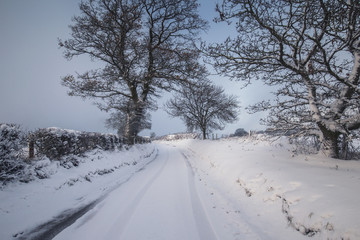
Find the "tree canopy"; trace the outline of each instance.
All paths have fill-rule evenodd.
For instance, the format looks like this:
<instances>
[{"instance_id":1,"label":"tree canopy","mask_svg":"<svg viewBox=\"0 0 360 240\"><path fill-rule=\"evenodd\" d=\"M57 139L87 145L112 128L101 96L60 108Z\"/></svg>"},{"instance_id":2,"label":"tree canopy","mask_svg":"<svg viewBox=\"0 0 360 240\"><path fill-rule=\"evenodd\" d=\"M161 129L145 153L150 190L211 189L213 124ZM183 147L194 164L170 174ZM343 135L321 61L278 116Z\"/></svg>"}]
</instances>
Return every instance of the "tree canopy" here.
<instances>
[{"instance_id":1,"label":"tree canopy","mask_svg":"<svg viewBox=\"0 0 360 240\"><path fill-rule=\"evenodd\" d=\"M299 0L270 1L254 0L224 0L222 4L216 7L219 14L217 21L226 21L230 24L234 22L238 33L236 38L228 38L224 43L208 45L205 49L208 55L212 57L212 62L219 73L240 81L251 82L256 79L260 79L268 85L276 87L275 101L263 101L250 108L252 112L268 110L271 114L263 121L268 125L287 132L292 132L295 136L304 135L317 135L321 142L321 150L330 157L340 157L342 150L339 146L346 144L353 138L359 138L358 131L360 127L360 90L359 86L360 68L360 3L356 0L345 1L341 0L328 1L324 0L315 1Z\"/></svg>"},{"instance_id":2,"label":"tree canopy","mask_svg":"<svg viewBox=\"0 0 360 240\"><path fill-rule=\"evenodd\" d=\"M123 123L125 137L131 138L136 136L140 130L150 125L145 119L148 114L148 110L156 108L155 99L162 90L170 91L185 82L190 82L206 70L198 62L199 52L195 46L199 32L206 29L207 23L199 17L197 10L198 6L197 1L191 0L87 0L80 3L80 15L72 18L71 37L66 40L59 40L60 47L64 48L65 57L70 60L74 57L80 55L85 55L104 64L103 68L90 70L82 74L68 75L62 78L62 84L70 89L69 95L94 99L101 110L121 112L120 116L126 118L118 121Z\"/></svg>"}]
</instances>

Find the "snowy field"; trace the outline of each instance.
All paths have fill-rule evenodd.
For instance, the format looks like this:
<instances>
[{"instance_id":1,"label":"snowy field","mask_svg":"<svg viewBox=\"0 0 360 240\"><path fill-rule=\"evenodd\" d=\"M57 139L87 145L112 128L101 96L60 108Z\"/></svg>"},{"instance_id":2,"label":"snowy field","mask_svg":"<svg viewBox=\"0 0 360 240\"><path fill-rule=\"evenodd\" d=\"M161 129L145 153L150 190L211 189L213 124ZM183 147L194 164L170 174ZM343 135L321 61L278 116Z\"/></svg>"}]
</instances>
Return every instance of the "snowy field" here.
<instances>
[{"instance_id":1,"label":"snowy field","mask_svg":"<svg viewBox=\"0 0 360 240\"><path fill-rule=\"evenodd\" d=\"M211 198L207 199L209 206L213 205L213 209L209 214L215 219L214 224L222 230L232 233L218 239L310 239L360 239L360 223L359 219L360 209L360 162L329 159L318 155L294 155L292 151L294 147L288 144L287 140L281 139L275 142L262 141L261 139L254 139L244 138L216 141L184 141L174 143L178 148L182 148L190 160L201 182L211 194ZM245 229L256 232L257 238L247 238ZM226 226L219 217L223 214L223 219L233 219ZM239 237L235 237L238 233Z\"/></svg>"},{"instance_id":2,"label":"snowy field","mask_svg":"<svg viewBox=\"0 0 360 240\"><path fill-rule=\"evenodd\" d=\"M202 239L206 240L259 239L269 240L294 239L360 239L360 222L358 218L360 211L360 161L343 161L326 158L319 155L294 155L292 146L284 139L271 142L258 137L211 141L189 140L159 141L152 144L136 146L127 151L104 152L98 151L89 152L85 158L79 158L79 166L66 169L55 162L43 161L43 168L51 177L26 183L14 183L0 189L0 239L74 239Z\"/></svg>"}]
</instances>

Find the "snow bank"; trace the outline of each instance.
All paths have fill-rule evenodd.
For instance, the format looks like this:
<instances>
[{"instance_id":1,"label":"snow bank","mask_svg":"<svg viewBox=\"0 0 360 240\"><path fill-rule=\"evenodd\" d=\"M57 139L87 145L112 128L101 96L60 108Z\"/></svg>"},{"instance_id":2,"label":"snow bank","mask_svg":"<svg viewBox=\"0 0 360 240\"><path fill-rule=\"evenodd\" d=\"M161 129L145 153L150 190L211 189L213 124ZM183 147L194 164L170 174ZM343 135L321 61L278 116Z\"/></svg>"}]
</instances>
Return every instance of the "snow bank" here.
<instances>
[{"instance_id":1,"label":"snow bank","mask_svg":"<svg viewBox=\"0 0 360 240\"><path fill-rule=\"evenodd\" d=\"M272 143L264 139L246 138L230 139L215 141L185 140L172 143L184 149L184 153L194 159L191 163L197 170L201 182L209 188L213 188L214 195L218 194L227 195L223 210L231 204L234 213L238 212L243 216L247 216L249 224L260 230L266 239L307 239L311 237L315 239L360 239L360 221L358 220L360 196L359 192L360 180L360 161L347 161L331 159L318 155L294 155L292 147L284 137ZM286 236L289 229L296 233L296 238L291 234Z\"/></svg>"},{"instance_id":2,"label":"snow bank","mask_svg":"<svg viewBox=\"0 0 360 240\"><path fill-rule=\"evenodd\" d=\"M36 167L29 169L47 177L43 179L37 178L27 184L19 182L12 182L0 189L0 239L21 239L22 236L28 236L32 229L57 217L81 208L95 201L108 193L117 186L125 182L134 174L155 158L157 151L153 144L147 144L143 145L136 145L125 151L103 151L98 149L85 153L83 157L73 156L62 161L51 161L46 158L35 163Z\"/></svg>"},{"instance_id":3,"label":"snow bank","mask_svg":"<svg viewBox=\"0 0 360 240\"><path fill-rule=\"evenodd\" d=\"M0 187L14 181L27 182L31 181L37 178L43 179L48 177L48 174L43 172L43 167L49 165L50 160L60 160L60 166L76 158L72 155L81 155L88 151L96 149L111 150L126 148L125 140L120 138L113 134L107 134L87 132L83 132L65 129L55 128L47 128L39 129L33 132L27 132L21 129L20 125L12 124L0 124ZM31 151L32 157L28 156Z\"/></svg>"}]
</instances>

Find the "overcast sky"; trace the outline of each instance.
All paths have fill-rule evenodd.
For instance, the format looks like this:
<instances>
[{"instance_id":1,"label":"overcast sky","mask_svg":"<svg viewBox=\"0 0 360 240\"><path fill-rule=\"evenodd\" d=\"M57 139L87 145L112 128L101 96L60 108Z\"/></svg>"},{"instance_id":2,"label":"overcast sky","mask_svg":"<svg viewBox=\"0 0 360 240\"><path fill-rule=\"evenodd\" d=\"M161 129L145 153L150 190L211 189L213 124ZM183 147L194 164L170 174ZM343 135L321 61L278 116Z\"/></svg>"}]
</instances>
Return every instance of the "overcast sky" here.
<instances>
[{"instance_id":1,"label":"overcast sky","mask_svg":"<svg viewBox=\"0 0 360 240\"><path fill-rule=\"evenodd\" d=\"M70 31L68 27L71 22L71 17L79 13L78 6L79 0L0 0L0 122L21 124L25 128L30 130L47 127L57 127L85 131L108 132L112 131L105 128L104 123L109 113L102 112L88 100L83 100L78 97L68 97L67 89L60 84L60 77L77 72L81 73L87 70L97 67L99 63L92 62L86 57L79 57L69 61L63 58L62 50L58 48L57 38L65 39L69 37ZM264 129L258 123L260 115L248 115L245 110L246 106L262 99L267 95L267 90L259 84L241 90L241 83L232 82L225 78L217 76L212 77L215 84L223 86L228 94L238 95L242 108L238 122L227 126L221 133L233 133L237 128L254 129ZM148 131L142 131L141 136L154 132L158 135L186 131L184 124L178 119L170 118L161 108L165 99L172 95L166 94L159 102L160 109L152 114L152 129ZM231 33L226 24L216 24L211 21L216 14L214 10L215 4L221 0L200 0L200 15L210 22L210 30L201 37L208 42L221 41Z\"/></svg>"}]
</instances>

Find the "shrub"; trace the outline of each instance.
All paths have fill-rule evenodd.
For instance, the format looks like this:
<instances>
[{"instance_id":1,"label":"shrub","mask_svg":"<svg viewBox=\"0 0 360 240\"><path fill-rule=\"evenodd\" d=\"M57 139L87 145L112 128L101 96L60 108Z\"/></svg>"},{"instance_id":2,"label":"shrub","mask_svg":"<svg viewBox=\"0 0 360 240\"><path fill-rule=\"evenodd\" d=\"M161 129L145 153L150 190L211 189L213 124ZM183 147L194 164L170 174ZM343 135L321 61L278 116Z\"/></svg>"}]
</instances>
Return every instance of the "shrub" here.
<instances>
[{"instance_id":1,"label":"shrub","mask_svg":"<svg viewBox=\"0 0 360 240\"><path fill-rule=\"evenodd\" d=\"M9 124L1 123L0 126L0 182L5 183L14 179L21 173L25 166L24 162L19 159L22 154L22 150L25 145L26 141L25 133L21 129L19 125L13 124Z\"/></svg>"},{"instance_id":2,"label":"shrub","mask_svg":"<svg viewBox=\"0 0 360 240\"><path fill-rule=\"evenodd\" d=\"M248 136L250 134L242 128L238 128L238 130L237 128L233 136L240 137L244 136Z\"/></svg>"},{"instance_id":3,"label":"shrub","mask_svg":"<svg viewBox=\"0 0 360 240\"><path fill-rule=\"evenodd\" d=\"M25 140L25 134L21 129L19 125L15 124L6 124L2 123L1 125L0 123L0 159L15 159L19 157L21 153L22 149L25 145L26 141Z\"/></svg>"}]
</instances>

